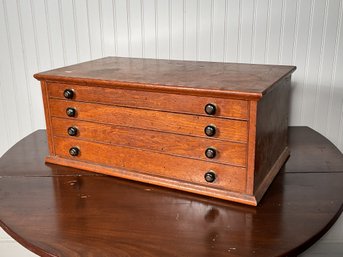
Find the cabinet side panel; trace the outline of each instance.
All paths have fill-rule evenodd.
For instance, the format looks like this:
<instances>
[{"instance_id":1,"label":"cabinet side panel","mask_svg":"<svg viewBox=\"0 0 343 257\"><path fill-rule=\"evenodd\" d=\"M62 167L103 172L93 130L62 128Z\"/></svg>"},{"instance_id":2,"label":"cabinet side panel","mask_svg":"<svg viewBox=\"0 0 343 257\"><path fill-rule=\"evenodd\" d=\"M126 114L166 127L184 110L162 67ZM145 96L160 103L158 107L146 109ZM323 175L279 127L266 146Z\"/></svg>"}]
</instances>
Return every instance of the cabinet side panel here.
<instances>
[{"instance_id":1,"label":"cabinet side panel","mask_svg":"<svg viewBox=\"0 0 343 257\"><path fill-rule=\"evenodd\" d=\"M250 101L249 106L249 132L248 141L247 162L247 176L246 189L246 193L252 195L254 192L254 183L255 159L256 137L256 122L257 102L255 101Z\"/></svg>"},{"instance_id":2,"label":"cabinet side panel","mask_svg":"<svg viewBox=\"0 0 343 257\"><path fill-rule=\"evenodd\" d=\"M257 198L261 198L264 193L288 156L287 139L288 120L289 100L290 76L278 82L274 89L266 95L258 102L257 109L256 134L255 170L254 191Z\"/></svg>"},{"instance_id":3,"label":"cabinet side panel","mask_svg":"<svg viewBox=\"0 0 343 257\"><path fill-rule=\"evenodd\" d=\"M48 87L47 83L45 81L41 81L42 96L43 98L44 109L46 124L47 142L48 140L49 155L51 156L55 155L55 151L53 141L52 131L51 120L50 110L49 103L48 91L47 87Z\"/></svg>"}]
</instances>

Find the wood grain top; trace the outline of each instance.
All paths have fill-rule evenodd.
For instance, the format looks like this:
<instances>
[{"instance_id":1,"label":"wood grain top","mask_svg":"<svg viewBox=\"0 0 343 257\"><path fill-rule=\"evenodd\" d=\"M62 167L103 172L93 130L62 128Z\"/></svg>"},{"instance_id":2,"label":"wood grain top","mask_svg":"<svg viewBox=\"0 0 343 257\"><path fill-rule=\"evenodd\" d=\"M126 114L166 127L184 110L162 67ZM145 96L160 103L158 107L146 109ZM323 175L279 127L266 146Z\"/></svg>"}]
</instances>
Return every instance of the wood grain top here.
<instances>
[{"instance_id":1,"label":"wood grain top","mask_svg":"<svg viewBox=\"0 0 343 257\"><path fill-rule=\"evenodd\" d=\"M199 95L205 94L226 97L249 98L259 98L270 90L276 82L292 73L297 68L293 66L267 65L227 63L192 61L163 60L135 58L113 57L107 57L100 59L91 61L57 69L40 73L34 75L35 79L42 80L59 81L86 84L130 88L154 91L154 90L169 92Z\"/></svg>"},{"instance_id":2,"label":"wood grain top","mask_svg":"<svg viewBox=\"0 0 343 257\"><path fill-rule=\"evenodd\" d=\"M296 256L306 249L323 235L336 220L342 211L343 179L343 156L327 139L310 129L298 127L289 129L291 156L258 206L253 207L154 186L86 172L56 165L44 164L44 158L48 152L45 131L38 131L30 135L11 148L0 160L0 226L19 242L32 251L42 256L84 256L155 257L244 256L268 257L277 256ZM319 149L323 157L318 160ZM321 162L327 163L326 167ZM311 166L306 164L312 162Z\"/></svg>"}]
</instances>

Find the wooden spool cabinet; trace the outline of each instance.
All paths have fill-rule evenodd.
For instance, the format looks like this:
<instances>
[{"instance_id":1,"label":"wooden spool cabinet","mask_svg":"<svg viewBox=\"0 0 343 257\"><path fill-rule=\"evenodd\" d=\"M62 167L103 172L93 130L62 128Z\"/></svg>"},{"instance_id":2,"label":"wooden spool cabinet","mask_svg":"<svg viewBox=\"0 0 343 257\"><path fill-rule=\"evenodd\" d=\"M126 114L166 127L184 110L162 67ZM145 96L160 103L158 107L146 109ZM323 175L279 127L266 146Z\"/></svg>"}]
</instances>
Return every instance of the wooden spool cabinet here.
<instances>
[{"instance_id":1,"label":"wooden spool cabinet","mask_svg":"<svg viewBox=\"0 0 343 257\"><path fill-rule=\"evenodd\" d=\"M109 57L36 74L33 76L41 81L46 119L49 149L48 162L87 170L176 189L257 206L257 204L289 155L287 140L289 90L294 66L259 65L224 63L162 60Z\"/></svg>"}]
</instances>

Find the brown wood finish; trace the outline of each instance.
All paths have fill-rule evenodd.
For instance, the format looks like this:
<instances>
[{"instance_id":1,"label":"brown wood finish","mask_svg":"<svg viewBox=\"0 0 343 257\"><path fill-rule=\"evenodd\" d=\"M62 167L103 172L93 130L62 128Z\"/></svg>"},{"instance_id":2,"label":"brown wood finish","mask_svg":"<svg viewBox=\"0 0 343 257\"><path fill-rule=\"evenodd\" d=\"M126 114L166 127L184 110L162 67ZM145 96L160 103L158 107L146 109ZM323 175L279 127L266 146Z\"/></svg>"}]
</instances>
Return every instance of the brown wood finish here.
<instances>
[{"instance_id":1,"label":"brown wood finish","mask_svg":"<svg viewBox=\"0 0 343 257\"><path fill-rule=\"evenodd\" d=\"M249 194L253 195L254 191L254 187L255 167L255 159L256 137L256 120L257 106L257 102L255 101L250 101L249 104L249 116L250 118L248 122L248 134L247 155L247 176L246 189L246 193Z\"/></svg>"},{"instance_id":2,"label":"brown wood finish","mask_svg":"<svg viewBox=\"0 0 343 257\"><path fill-rule=\"evenodd\" d=\"M207 96L242 99L258 99L272 89L274 84L285 77L291 74L296 68L293 66L269 65L261 65L230 63L223 63L196 61L185 61L114 57L109 57L36 74L34 75L36 79L43 80L82 84L86 85L120 87L127 89L137 89L149 91L154 91Z\"/></svg>"},{"instance_id":3,"label":"brown wood finish","mask_svg":"<svg viewBox=\"0 0 343 257\"><path fill-rule=\"evenodd\" d=\"M123 125L129 127L133 127L145 129L175 133L179 134L206 137L204 130L207 125L215 125L217 131L213 138L215 138L239 142L247 142L247 122L243 121L190 115L172 113L168 112L162 112L150 110L138 109L105 105L99 104L75 102L51 99L50 102L50 113L52 117L56 117L69 118L66 114L66 110L69 106L75 108L77 112L76 118L80 120L97 122L115 125Z\"/></svg>"},{"instance_id":4,"label":"brown wood finish","mask_svg":"<svg viewBox=\"0 0 343 257\"><path fill-rule=\"evenodd\" d=\"M284 80L279 82L279 84L267 95L259 101L257 105L256 126L255 166L254 173L254 192L259 192L260 197L266 189L283 164L289 154L287 147L288 110L289 102L290 76ZM275 164L278 164L275 168ZM271 172L272 169L275 172Z\"/></svg>"},{"instance_id":5,"label":"brown wood finish","mask_svg":"<svg viewBox=\"0 0 343 257\"><path fill-rule=\"evenodd\" d=\"M244 168L225 165L221 165L209 162L190 159L186 158L171 156L155 152L119 146L90 142L74 139L68 139L60 137L55 137L54 139L57 156L76 161L85 161L89 163L103 165L116 168L112 174L120 177L125 171L118 172L117 169L134 171L138 173L145 173L152 176L161 176L165 178L173 178L184 182L193 183L224 189L228 189L235 192L245 192L245 185L246 169ZM216 174L216 179L213 183L209 183L204 180L204 174L212 169ZM79 156L73 157L69 155L69 148L77 146L80 150ZM204 187L204 194L208 194ZM73 166L73 162L68 165ZM90 170L85 166L85 170Z\"/></svg>"},{"instance_id":6,"label":"brown wood finish","mask_svg":"<svg viewBox=\"0 0 343 257\"><path fill-rule=\"evenodd\" d=\"M101 142L121 146L125 146L155 151L165 153L172 155L181 156L205 160L209 162L216 162L226 164L236 165L246 167L246 144L240 143L234 143L226 141L209 139L210 138L201 138L190 136L180 135L134 128L89 122L85 122L77 120L58 118L52 117L52 130L54 135L64 137L70 137L67 132L69 127L75 127L79 130L75 137L84 140ZM210 159L205 156L205 150L209 147L219 149L215 158Z\"/></svg>"},{"instance_id":7,"label":"brown wood finish","mask_svg":"<svg viewBox=\"0 0 343 257\"><path fill-rule=\"evenodd\" d=\"M291 73L296 69L292 66L260 65L178 61L110 57L36 74L36 78L43 81L46 88L43 92L48 124L53 123L52 129L48 126L50 142L56 147L56 152L49 155L45 161L127 178L253 205L257 204L288 156L286 141L288 106L288 93ZM68 152L70 147L67 143L76 138L84 146L80 157L71 159ZM207 172L212 167L221 167L230 170L244 169L244 176L231 177L230 172L220 172L220 177ZM68 126L77 126L78 133L75 138L66 135ZM67 116L66 112L67 108L75 108L76 115ZM186 163L193 165L185 177ZM211 136L205 128L216 130L215 134ZM217 183L222 185L220 190L216 187ZM118 167L123 170L128 171L117 171Z\"/></svg>"},{"instance_id":8,"label":"brown wood finish","mask_svg":"<svg viewBox=\"0 0 343 257\"><path fill-rule=\"evenodd\" d=\"M144 108L158 110L201 115L209 116L204 111L206 104L211 103L216 105L217 109L215 117L227 117L247 120L248 116L248 101L208 97L192 96L188 96L186 102L183 95L161 93L157 92L150 92L138 90L126 90L118 88L104 88L100 89L93 86L81 86L73 84L69 84L49 83L48 91L49 97L64 100L63 93L64 89L72 89L75 93L73 100L84 102L93 102L120 106Z\"/></svg>"},{"instance_id":9,"label":"brown wood finish","mask_svg":"<svg viewBox=\"0 0 343 257\"><path fill-rule=\"evenodd\" d=\"M48 143L47 141L49 148L49 155L54 155L55 153L54 145L53 140L52 127L51 123L50 104L48 94L48 92L47 83L43 81L41 82L42 98L43 96L44 111L46 123L47 132L48 138Z\"/></svg>"},{"instance_id":10,"label":"brown wood finish","mask_svg":"<svg viewBox=\"0 0 343 257\"><path fill-rule=\"evenodd\" d=\"M296 256L304 251L323 235L334 223L342 211L343 196L343 156L333 144L316 132L308 128L298 127L289 129L289 144L292 154L257 207L246 206L216 199L116 178L57 165L45 164L44 159L48 152L47 139L44 131L38 131L25 138L9 150L0 160L0 226L23 245L40 256L137 257L192 257L207 256L220 257L229 256L252 257ZM334 252L328 249L325 256L332 256ZM322 158L317 158L320 151Z\"/></svg>"}]
</instances>

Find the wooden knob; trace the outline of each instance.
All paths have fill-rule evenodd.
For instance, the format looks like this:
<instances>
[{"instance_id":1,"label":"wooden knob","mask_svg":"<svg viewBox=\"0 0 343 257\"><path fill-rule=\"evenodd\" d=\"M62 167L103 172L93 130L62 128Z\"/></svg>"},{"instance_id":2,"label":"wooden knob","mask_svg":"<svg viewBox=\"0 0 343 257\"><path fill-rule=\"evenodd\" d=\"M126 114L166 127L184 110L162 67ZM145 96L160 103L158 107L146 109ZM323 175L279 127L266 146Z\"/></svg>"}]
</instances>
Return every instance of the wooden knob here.
<instances>
[{"instance_id":1,"label":"wooden knob","mask_svg":"<svg viewBox=\"0 0 343 257\"><path fill-rule=\"evenodd\" d=\"M211 147L210 147L206 149L205 152L205 156L210 159L211 159L215 158L217 153L216 151L217 150Z\"/></svg>"},{"instance_id":2,"label":"wooden knob","mask_svg":"<svg viewBox=\"0 0 343 257\"><path fill-rule=\"evenodd\" d=\"M211 125L209 125L205 127L204 131L207 136L211 137L215 135L216 131L216 130L215 126Z\"/></svg>"},{"instance_id":3,"label":"wooden knob","mask_svg":"<svg viewBox=\"0 0 343 257\"><path fill-rule=\"evenodd\" d=\"M68 107L66 110L66 114L70 117L75 117L76 115L76 109L71 107Z\"/></svg>"},{"instance_id":4,"label":"wooden knob","mask_svg":"<svg viewBox=\"0 0 343 257\"><path fill-rule=\"evenodd\" d=\"M78 147L71 147L69 150L69 154L72 156L78 156L80 153L80 151Z\"/></svg>"},{"instance_id":5,"label":"wooden knob","mask_svg":"<svg viewBox=\"0 0 343 257\"><path fill-rule=\"evenodd\" d=\"M72 99L74 96L74 91L71 89L67 89L65 90L64 90L63 94L65 98L70 99Z\"/></svg>"},{"instance_id":6,"label":"wooden knob","mask_svg":"<svg viewBox=\"0 0 343 257\"><path fill-rule=\"evenodd\" d=\"M216 178L216 174L212 171L209 171L205 173L204 177L207 182L212 183L214 182Z\"/></svg>"},{"instance_id":7,"label":"wooden knob","mask_svg":"<svg viewBox=\"0 0 343 257\"><path fill-rule=\"evenodd\" d=\"M69 127L67 131L68 131L68 135L71 136L76 136L78 131L79 130L75 127Z\"/></svg>"},{"instance_id":8,"label":"wooden knob","mask_svg":"<svg viewBox=\"0 0 343 257\"><path fill-rule=\"evenodd\" d=\"M210 103L206 105L204 109L207 114L210 115L214 115L216 112L216 108L215 104Z\"/></svg>"}]
</instances>

